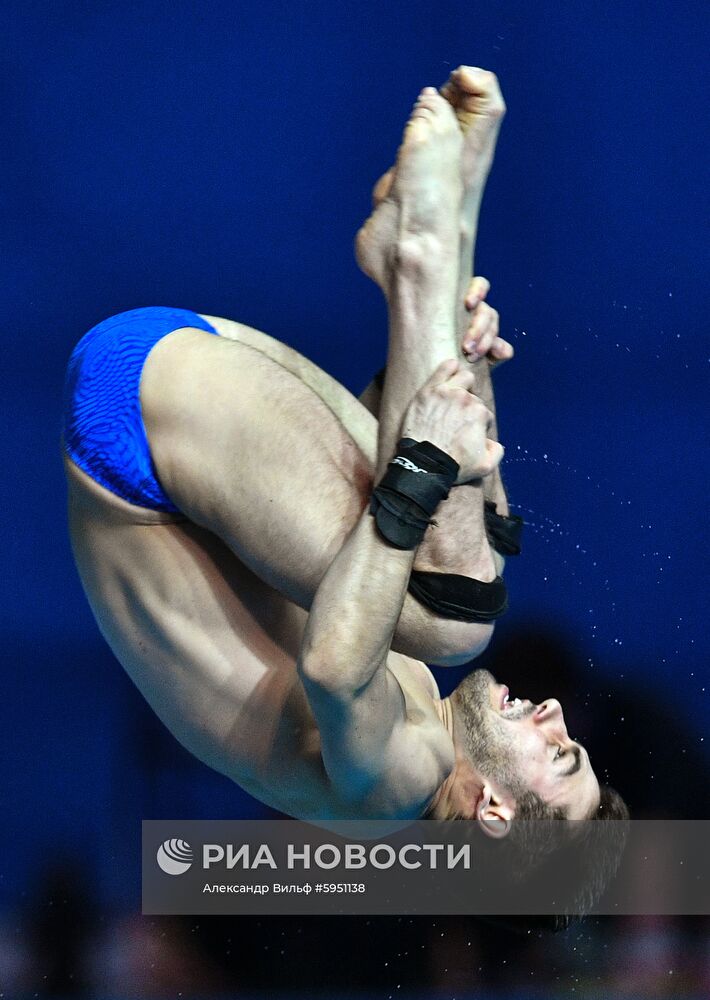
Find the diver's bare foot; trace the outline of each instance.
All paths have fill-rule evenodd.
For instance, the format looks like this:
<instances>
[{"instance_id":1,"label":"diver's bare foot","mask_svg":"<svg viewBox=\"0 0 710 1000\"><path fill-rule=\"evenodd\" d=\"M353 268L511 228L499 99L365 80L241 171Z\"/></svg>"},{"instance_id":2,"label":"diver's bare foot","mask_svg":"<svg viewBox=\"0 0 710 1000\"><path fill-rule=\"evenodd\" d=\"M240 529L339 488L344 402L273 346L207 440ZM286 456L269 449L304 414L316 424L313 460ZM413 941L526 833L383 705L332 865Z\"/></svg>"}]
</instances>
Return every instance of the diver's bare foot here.
<instances>
[{"instance_id":1,"label":"diver's bare foot","mask_svg":"<svg viewBox=\"0 0 710 1000\"><path fill-rule=\"evenodd\" d=\"M409 262L420 247L422 254L435 243L439 248L456 249L458 245L459 222L463 189L461 177L462 136L450 106L433 88L427 88L421 93L407 124L397 158L396 171L386 195L358 233L356 239L356 256L361 269L376 281L388 296L395 262L406 248ZM429 259L437 259L437 253L427 255Z\"/></svg>"},{"instance_id":2,"label":"diver's bare foot","mask_svg":"<svg viewBox=\"0 0 710 1000\"><path fill-rule=\"evenodd\" d=\"M467 197L475 189L482 189L492 164L498 133L506 109L497 78L493 72L470 66L461 66L452 73L440 92L453 107L464 136L464 143L462 159L462 176Z\"/></svg>"},{"instance_id":3,"label":"diver's bare foot","mask_svg":"<svg viewBox=\"0 0 710 1000\"><path fill-rule=\"evenodd\" d=\"M465 197L481 191L491 167L499 130L506 108L496 76L491 72L475 67L461 66L450 74L449 80L441 87L440 92L453 107L464 137L462 160L462 175ZM376 207L388 194L394 179L395 167L391 167L377 182L373 190L373 203Z\"/></svg>"}]
</instances>

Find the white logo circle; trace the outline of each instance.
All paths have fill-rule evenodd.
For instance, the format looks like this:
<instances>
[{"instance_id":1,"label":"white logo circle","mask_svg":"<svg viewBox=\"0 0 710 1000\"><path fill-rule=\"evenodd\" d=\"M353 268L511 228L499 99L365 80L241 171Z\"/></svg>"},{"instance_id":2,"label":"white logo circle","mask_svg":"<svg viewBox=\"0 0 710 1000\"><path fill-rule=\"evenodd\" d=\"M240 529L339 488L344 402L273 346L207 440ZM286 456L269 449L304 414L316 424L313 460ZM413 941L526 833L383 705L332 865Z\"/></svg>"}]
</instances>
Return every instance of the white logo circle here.
<instances>
[{"instance_id":1,"label":"white logo circle","mask_svg":"<svg viewBox=\"0 0 710 1000\"><path fill-rule=\"evenodd\" d=\"M190 846L186 841L178 839L170 839L161 844L157 852L157 862L162 871L171 875L177 875L186 872L191 866L193 858L193 852Z\"/></svg>"}]
</instances>

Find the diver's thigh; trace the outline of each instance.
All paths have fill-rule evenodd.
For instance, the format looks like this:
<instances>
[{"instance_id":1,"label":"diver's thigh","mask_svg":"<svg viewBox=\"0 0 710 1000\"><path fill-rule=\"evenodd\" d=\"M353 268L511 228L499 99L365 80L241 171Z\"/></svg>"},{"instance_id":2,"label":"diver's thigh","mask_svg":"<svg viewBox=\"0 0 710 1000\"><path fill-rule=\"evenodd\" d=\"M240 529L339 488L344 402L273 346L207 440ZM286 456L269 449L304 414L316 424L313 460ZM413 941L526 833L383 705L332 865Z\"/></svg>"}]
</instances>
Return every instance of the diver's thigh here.
<instances>
[{"instance_id":1,"label":"diver's thigh","mask_svg":"<svg viewBox=\"0 0 710 1000\"><path fill-rule=\"evenodd\" d=\"M318 393L293 372L250 344L182 329L163 338L152 350L143 369L140 392L143 417L152 455L161 484L176 506L196 523L216 533L259 577L304 607L308 606L324 573L365 506L371 488L377 423L371 417L371 447L366 455L344 425Z\"/></svg>"},{"instance_id":2,"label":"diver's thigh","mask_svg":"<svg viewBox=\"0 0 710 1000\"><path fill-rule=\"evenodd\" d=\"M364 454L374 463L376 458L377 427L373 417L373 412L339 382L308 358L281 341L257 329L226 319L205 315L201 317L211 324L225 338L245 344L259 351L296 376L320 398L342 424Z\"/></svg>"}]
</instances>

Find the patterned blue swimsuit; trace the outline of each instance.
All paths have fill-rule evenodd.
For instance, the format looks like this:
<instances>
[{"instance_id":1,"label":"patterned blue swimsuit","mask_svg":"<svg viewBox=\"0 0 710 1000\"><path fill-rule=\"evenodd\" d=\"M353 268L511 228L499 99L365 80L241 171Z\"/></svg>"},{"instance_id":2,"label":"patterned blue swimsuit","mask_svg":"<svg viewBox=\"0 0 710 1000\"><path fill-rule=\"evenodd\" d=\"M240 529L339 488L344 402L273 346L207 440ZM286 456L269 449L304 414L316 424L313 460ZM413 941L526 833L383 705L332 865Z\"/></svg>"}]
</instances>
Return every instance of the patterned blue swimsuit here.
<instances>
[{"instance_id":1,"label":"patterned blue swimsuit","mask_svg":"<svg viewBox=\"0 0 710 1000\"><path fill-rule=\"evenodd\" d=\"M157 479L140 410L139 385L143 366L152 347L164 336L183 327L195 327L217 335L216 330L196 313L186 310L161 307L148 307L123 312L96 325L79 341L69 360L64 389L63 418L63 441L65 450L74 462L98 483L130 503L159 511L177 512L177 508L165 493Z\"/></svg>"}]
</instances>

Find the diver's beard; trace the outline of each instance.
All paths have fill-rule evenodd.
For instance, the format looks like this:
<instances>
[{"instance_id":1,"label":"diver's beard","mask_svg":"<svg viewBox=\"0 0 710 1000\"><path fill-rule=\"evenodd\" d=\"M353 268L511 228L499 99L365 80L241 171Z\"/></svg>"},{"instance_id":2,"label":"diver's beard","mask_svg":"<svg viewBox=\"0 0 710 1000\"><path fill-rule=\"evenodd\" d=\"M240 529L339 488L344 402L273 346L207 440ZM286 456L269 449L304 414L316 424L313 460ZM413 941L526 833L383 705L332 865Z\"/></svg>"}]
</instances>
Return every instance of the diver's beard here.
<instances>
[{"instance_id":1,"label":"diver's beard","mask_svg":"<svg viewBox=\"0 0 710 1000\"><path fill-rule=\"evenodd\" d=\"M516 765L516 747L512 736L505 730L503 721L496 715L491 706L490 685L495 680L489 672L481 669L475 671L463 681L459 688L457 700L464 731L464 746L477 771L485 778L514 792L521 787Z\"/></svg>"}]
</instances>

